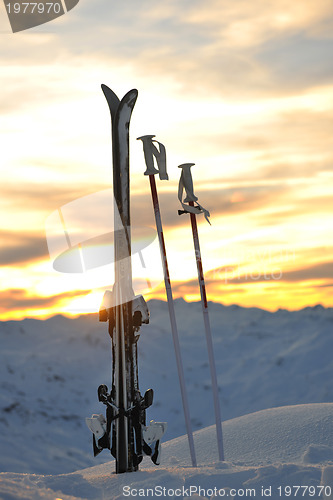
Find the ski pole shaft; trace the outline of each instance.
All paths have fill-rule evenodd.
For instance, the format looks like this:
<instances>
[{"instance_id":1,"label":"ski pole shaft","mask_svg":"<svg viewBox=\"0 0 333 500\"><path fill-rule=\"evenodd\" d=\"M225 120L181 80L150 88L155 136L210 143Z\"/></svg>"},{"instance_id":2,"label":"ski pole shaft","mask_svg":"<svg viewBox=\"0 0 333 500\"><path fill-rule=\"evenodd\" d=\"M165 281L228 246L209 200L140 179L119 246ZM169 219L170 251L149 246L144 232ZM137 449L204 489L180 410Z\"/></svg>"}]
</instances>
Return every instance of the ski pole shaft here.
<instances>
[{"instance_id":1,"label":"ski pole shaft","mask_svg":"<svg viewBox=\"0 0 333 500\"><path fill-rule=\"evenodd\" d=\"M175 353L181 392L184 413L190 452L192 464L193 468L197 466L190 415L188 402L185 384L185 380L179 342L173 299L171 284L168 266L166 251L161 219L156 184L154 175L149 175L150 184L153 204L156 224L159 242L161 256L163 269L165 286L167 297L170 320Z\"/></svg>"},{"instance_id":2,"label":"ski pole shaft","mask_svg":"<svg viewBox=\"0 0 333 500\"><path fill-rule=\"evenodd\" d=\"M191 224L193 237L197 268L203 314L205 329L208 354L210 369L214 404L216 425L217 440L219 457L220 461L224 461L224 455L223 442L221 418L216 371L211 331L208 310L208 305L201 256L196 216L194 213L190 213ZM191 200L188 205L193 206L195 205Z\"/></svg>"}]
</instances>

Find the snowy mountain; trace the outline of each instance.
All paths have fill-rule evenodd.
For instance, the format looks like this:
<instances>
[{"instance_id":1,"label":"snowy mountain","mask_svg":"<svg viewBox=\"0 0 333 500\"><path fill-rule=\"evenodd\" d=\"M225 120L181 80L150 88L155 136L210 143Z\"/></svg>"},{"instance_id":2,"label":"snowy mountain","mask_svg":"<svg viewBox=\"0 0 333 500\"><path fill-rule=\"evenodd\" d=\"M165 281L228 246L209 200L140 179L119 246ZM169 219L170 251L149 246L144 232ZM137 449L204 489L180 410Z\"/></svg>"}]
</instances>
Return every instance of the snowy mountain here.
<instances>
[{"instance_id":1,"label":"snowy mountain","mask_svg":"<svg viewBox=\"0 0 333 500\"><path fill-rule=\"evenodd\" d=\"M29 500L118 500L130 497L153 497L210 499L223 497L240 498L270 498L274 500L285 498L302 498L333 499L333 403L292 406L265 410L224 422L224 435L227 460L223 463L212 459L212 451L215 447L215 427L210 427L197 431L194 435L199 461L198 468L189 467L187 441L185 435L163 444L163 464L157 468L146 457L138 472L114 475L114 461L68 474L52 475L42 475L11 473L0 473L0 494L2 500L24 499Z\"/></svg>"},{"instance_id":2,"label":"snowy mountain","mask_svg":"<svg viewBox=\"0 0 333 500\"><path fill-rule=\"evenodd\" d=\"M64 474L108 461L111 456L105 451L95 460L92 456L91 435L84 422L86 416L105 411L97 399L97 388L100 383L111 384L111 356L110 341L105 323L98 323L96 314L73 319L57 316L44 321L30 319L0 323L1 352L0 375L0 415L1 471L42 474ZM269 408L308 403L327 403L333 401L332 375L333 371L333 310L318 306L294 312L282 310L272 313L255 308L251 309L210 303L210 316L220 391L223 420L237 421L237 417ZM139 372L141 392L152 386L155 392L155 403L147 412L147 418L168 422L167 441L185 434L185 429L168 315L167 304L156 300L149 302L151 324L142 326L139 344ZM209 371L201 307L200 303L187 303L180 298L175 304L193 427L198 430L214 423ZM250 460L251 449L232 454L232 446L226 454L227 461ZM309 449L308 453L321 453L319 449ZM306 430L312 435L311 422ZM211 454L210 463L218 458ZM326 445L320 439L315 445ZM266 454L262 463L268 463ZM273 415L274 410L269 410L268 415ZM303 441L310 447L312 442ZM272 437L271 448L275 445Z\"/></svg>"}]
</instances>

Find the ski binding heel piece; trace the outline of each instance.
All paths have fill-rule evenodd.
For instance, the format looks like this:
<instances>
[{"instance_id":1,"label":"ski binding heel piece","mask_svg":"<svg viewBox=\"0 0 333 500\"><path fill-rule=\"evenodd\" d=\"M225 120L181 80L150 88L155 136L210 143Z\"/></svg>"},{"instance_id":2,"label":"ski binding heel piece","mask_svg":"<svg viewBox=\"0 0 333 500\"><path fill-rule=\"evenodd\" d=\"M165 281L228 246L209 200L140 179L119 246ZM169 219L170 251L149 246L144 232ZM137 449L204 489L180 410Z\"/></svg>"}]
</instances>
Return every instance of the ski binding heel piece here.
<instances>
[{"instance_id":1,"label":"ski binding heel piece","mask_svg":"<svg viewBox=\"0 0 333 500\"><path fill-rule=\"evenodd\" d=\"M94 435L96 439L96 442L104 436L106 432L107 428L107 423L105 417L101 414L93 414L91 418L86 418L86 423L88 427Z\"/></svg>"},{"instance_id":2,"label":"ski binding heel piece","mask_svg":"<svg viewBox=\"0 0 333 500\"><path fill-rule=\"evenodd\" d=\"M149 454L154 464L159 465L161 456L161 446L160 441L167 429L167 422L157 422L151 421L148 426L143 426L143 438L144 442L150 447L151 451Z\"/></svg>"},{"instance_id":3,"label":"ski binding heel piece","mask_svg":"<svg viewBox=\"0 0 333 500\"><path fill-rule=\"evenodd\" d=\"M158 440L161 440L167 429L167 423L165 422L155 422L152 420L148 426L143 426L143 437L145 442L149 445Z\"/></svg>"}]
</instances>

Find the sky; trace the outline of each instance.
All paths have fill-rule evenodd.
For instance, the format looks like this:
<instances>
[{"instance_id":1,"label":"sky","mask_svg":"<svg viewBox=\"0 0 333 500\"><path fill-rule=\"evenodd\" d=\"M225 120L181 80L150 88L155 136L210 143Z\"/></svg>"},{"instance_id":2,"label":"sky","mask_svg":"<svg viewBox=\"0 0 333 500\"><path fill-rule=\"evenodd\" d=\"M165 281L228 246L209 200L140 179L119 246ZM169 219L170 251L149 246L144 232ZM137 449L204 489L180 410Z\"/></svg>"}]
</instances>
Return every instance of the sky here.
<instances>
[{"instance_id":1,"label":"sky","mask_svg":"<svg viewBox=\"0 0 333 500\"><path fill-rule=\"evenodd\" d=\"M332 144L333 120L333 7L332 1L238 0L166 0L160 5L152 0L117 2L106 0L81 0L73 10L49 23L12 34L4 5L0 2L0 135L1 139L0 258L0 319L42 318L57 314L75 314L98 311L105 290L113 286L112 247L106 238L112 229L112 164L111 127L108 107L100 87L104 82L121 98L132 87L139 90L130 125L131 191L134 289L148 299L165 297L148 177L144 176L145 166L142 145L136 138L151 133L166 147L169 182L156 178L174 298L200 300L189 216L178 216L178 165L191 162L195 194L200 204L211 212L211 227L202 215L197 216L202 257L209 300L249 307L293 310L320 304L333 307L332 218L333 159ZM80 273L58 263L66 250L65 225L74 246L89 241L99 258ZM111 257L105 259L105 248Z\"/></svg>"}]
</instances>

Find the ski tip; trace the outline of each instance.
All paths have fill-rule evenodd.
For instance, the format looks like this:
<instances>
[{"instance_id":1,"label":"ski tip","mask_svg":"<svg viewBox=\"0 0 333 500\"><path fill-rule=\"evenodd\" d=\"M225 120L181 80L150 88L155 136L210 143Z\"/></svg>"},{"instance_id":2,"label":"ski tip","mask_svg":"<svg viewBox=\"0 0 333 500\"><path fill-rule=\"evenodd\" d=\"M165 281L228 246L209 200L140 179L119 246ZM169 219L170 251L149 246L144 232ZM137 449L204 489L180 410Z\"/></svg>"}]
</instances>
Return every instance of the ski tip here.
<instances>
[{"instance_id":1,"label":"ski tip","mask_svg":"<svg viewBox=\"0 0 333 500\"><path fill-rule=\"evenodd\" d=\"M118 103L119 103L119 99L117 95L106 85L105 84L101 84L101 88L107 100L111 99Z\"/></svg>"},{"instance_id":2,"label":"ski tip","mask_svg":"<svg viewBox=\"0 0 333 500\"><path fill-rule=\"evenodd\" d=\"M110 88L106 85L105 84L101 84L101 88L104 93L111 92L113 93Z\"/></svg>"},{"instance_id":3,"label":"ski tip","mask_svg":"<svg viewBox=\"0 0 333 500\"><path fill-rule=\"evenodd\" d=\"M115 113L119 105L123 103L127 103L133 108L138 96L138 91L137 89L133 89L127 92L121 100L118 97L107 85L103 84L101 84L101 88L109 104L110 110L111 108L112 113Z\"/></svg>"},{"instance_id":4,"label":"ski tip","mask_svg":"<svg viewBox=\"0 0 333 500\"><path fill-rule=\"evenodd\" d=\"M129 91L128 91L122 99L121 101L123 101L131 103L132 108L133 107L137 99L138 95L138 91L137 89L133 89Z\"/></svg>"}]
</instances>

